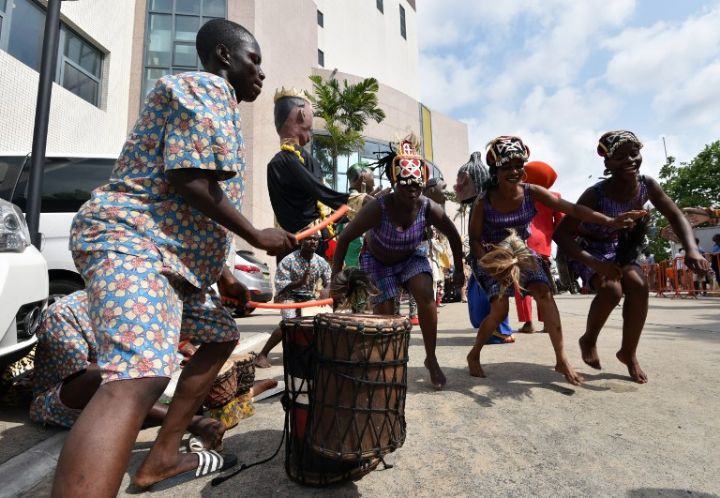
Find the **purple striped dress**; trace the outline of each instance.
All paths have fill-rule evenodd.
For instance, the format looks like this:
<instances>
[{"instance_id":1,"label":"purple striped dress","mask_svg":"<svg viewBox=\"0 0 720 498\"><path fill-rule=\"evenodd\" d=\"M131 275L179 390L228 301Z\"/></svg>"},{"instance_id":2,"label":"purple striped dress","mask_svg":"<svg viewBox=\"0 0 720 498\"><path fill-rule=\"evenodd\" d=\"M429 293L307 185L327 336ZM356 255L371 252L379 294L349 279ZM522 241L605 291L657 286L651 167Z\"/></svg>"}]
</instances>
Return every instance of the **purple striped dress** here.
<instances>
[{"instance_id":1,"label":"purple striped dress","mask_svg":"<svg viewBox=\"0 0 720 498\"><path fill-rule=\"evenodd\" d=\"M360 266L371 278L380 292L372 301L376 304L393 299L400 295L401 288L413 277L421 273L427 273L432 274L427 252L422 243L425 237L425 232L428 225L427 216L430 201L424 196L419 197L421 204L416 220L406 229L402 229L393 225L389 218L385 202L387 195L378 199L382 214L380 225L370 230L369 234L377 245L389 252L404 252L415 251L406 259L393 265L385 265L376 259L364 244L360 257Z\"/></svg>"},{"instance_id":2,"label":"purple striped dress","mask_svg":"<svg viewBox=\"0 0 720 498\"><path fill-rule=\"evenodd\" d=\"M614 262L617 252L620 230L606 225L583 222L580 226L582 233L592 234L596 237L578 237L578 244L595 258L604 262ZM598 206L595 210L613 218L628 211L643 209L649 198L645 175L640 175L639 180L639 187L633 198L627 201L616 201L608 197L603 187L608 180L603 180L590 187L595 191L598 201ZM577 261L572 261L573 267L583 280L584 285L591 286L591 280L595 273L591 268ZM636 261L629 263L639 265Z\"/></svg>"},{"instance_id":3,"label":"purple striped dress","mask_svg":"<svg viewBox=\"0 0 720 498\"><path fill-rule=\"evenodd\" d=\"M484 200L484 215L482 237L482 243L496 244L507 238L509 229L514 229L523 240L527 240L531 232L530 224L537 212L530 191L529 185L523 183L524 196L522 205L515 211L504 213L497 210L491 205L489 191ZM490 299L499 295L500 291L500 283L485 272L474 258L472 267L477 281L483 288ZM537 264L537 269L521 272L520 284L524 289L529 283L540 282L550 287L547 276L543 270L540 259L536 254ZM514 293L514 288L511 286L506 289L504 294L511 297Z\"/></svg>"}]
</instances>

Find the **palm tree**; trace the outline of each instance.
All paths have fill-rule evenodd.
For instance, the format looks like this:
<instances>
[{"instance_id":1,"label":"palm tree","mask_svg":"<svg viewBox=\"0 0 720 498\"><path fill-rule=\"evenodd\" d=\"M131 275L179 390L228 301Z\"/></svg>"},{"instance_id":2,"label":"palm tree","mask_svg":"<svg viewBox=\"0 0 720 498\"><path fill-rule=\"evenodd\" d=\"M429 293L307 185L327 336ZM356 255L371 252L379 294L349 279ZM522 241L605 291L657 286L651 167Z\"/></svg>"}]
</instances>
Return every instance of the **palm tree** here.
<instances>
[{"instance_id":1,"label":"palm tree","mask_svg":"<svg viewBox=\"0 0 720 498\"><path fill-rule=\"evenodd\" d=\"M374 78L367 78L355 84L349 84L347 80L343 80L342 86L335 77L336 71L333 71L327 80L318 75L310 76L314 89L313 100L315 115L323 119L328 134L314 137L318 144L328 152L332 163L332 174L336 183L338 156L345 155L358 151L364 146L363 131L370 119L380 123L385 117L384 111L378 107L378 98L379 82Z\"/></svg>"}]
</instances>

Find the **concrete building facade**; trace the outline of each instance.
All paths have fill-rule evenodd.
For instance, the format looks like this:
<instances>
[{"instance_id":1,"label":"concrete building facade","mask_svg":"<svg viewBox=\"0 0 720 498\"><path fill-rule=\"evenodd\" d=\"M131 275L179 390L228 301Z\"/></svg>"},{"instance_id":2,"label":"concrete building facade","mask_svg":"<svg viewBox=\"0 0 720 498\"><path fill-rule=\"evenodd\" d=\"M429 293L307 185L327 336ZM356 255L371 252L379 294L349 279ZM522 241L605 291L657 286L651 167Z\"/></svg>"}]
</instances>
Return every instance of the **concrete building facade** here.
<instances>
[{"instance_id":1,"label":"concrete building facade","mask_svg":"<svg viewBox=\"0 0 720 498\"><path fill-rule=\"evenodd\" d=\"M95 0L61 3L61 34L49 124L48 152L52 154L111 155L117 154L124 141L127 129L133 25L135 2L131 0ZM0 3L0 87L3 97L0 102L0 154L16 153L24 155L30 153L39 76L38 72L46 6L33 0L13 0Z\"/></svg>"}]
</instances>

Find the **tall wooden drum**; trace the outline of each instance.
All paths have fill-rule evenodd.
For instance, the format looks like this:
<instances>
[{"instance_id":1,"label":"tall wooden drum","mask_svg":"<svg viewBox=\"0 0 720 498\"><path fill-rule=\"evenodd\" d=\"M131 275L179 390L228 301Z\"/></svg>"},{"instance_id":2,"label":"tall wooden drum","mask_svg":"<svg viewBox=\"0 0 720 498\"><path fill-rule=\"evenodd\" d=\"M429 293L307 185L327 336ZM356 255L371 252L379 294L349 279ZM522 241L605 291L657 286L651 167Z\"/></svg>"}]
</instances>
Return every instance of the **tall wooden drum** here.
<instances>
[{"instance_id":1,"label":"tall wooden drum","mask_svg":"<svg viewBox=\"0 0 720 498\"><path fill-rule=\"evenodd\" d=\"M286 390L283 402L286 413L285 435L286 439L285 447L286 451L285 466L287 475L295 481L306 485L319 486L331 484L346 480L358 479L377 467L379 460L375 459L358 462L349 462L328 458L314 451L307 441L311 402L313 397L314 343L314 322L312 316L282 320L281 326L283 333L283 346L284 372Z\"/></svg>"},{"instance_id":2,"label":"tall wooden drum","mask_svg":"<svg viewBox=\"0 0 720 498\"><path fill-rule=\"evenodd\" d=\"M380 458L403 445L407 433L404 413L407 385L408 350L411 326L406 317L350 314L322 314L315 317L315 367L310 426L308 441L316 452L328 458L350 462L359 462L372 458Z\"/></svg>"}]
</instances>

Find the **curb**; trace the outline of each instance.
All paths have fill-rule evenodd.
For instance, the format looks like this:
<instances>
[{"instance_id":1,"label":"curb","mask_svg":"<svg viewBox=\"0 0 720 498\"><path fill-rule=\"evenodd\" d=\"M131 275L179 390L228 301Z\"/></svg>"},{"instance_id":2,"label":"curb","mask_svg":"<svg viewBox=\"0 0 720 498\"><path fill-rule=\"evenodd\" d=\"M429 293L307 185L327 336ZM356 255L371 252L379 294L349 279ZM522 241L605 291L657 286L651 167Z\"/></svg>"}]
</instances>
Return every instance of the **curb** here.
<instances>
[{"instance_id":1,"label":"curb","mask_svg":"<svg viewBox=\"0 0 720 498\"><path fill-rule=\"evenodd\" d=\"M54 472L59 455L69 431L56 434L0 465L0 481L2 485L0 489L0 498L16 497L29 490L44 478Z\"/></svg>"}]
</instances>

